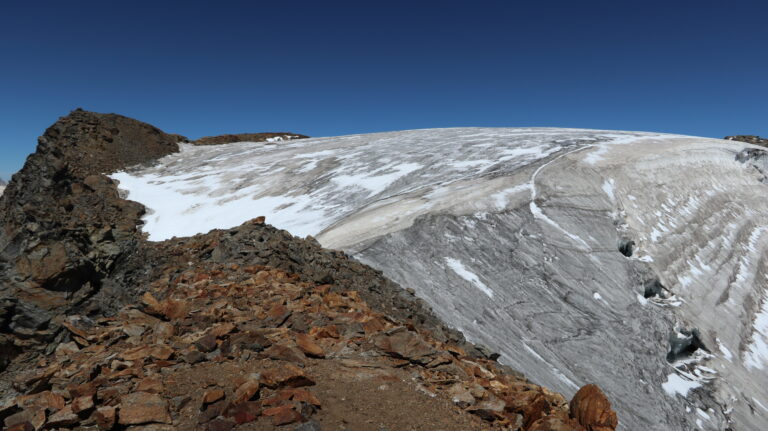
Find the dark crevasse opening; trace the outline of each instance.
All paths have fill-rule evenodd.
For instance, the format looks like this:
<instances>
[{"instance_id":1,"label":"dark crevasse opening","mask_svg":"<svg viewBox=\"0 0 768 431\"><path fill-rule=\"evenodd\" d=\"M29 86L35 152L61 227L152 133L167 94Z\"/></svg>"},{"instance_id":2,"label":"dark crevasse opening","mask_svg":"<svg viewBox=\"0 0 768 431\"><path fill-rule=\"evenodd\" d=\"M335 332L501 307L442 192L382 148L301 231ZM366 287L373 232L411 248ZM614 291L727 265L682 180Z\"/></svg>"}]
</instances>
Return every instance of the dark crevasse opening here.
<instances>
[{"instance_id":1,"label":"dark crevasse opening","mask_svg":"<svg viewBox=\"0 0 768 431\"><path fill-rule=\"evenodd\" d=\"M709 351L702 341L698 329L694 328L690 330L686 329L681 329L673 331L669 336L670 348L666 358L669 363L690 357L694 353L698 350L701 349L709 353Z\"/></svg>"},{"instance_id":2,"label":"dark crevasse opening","mask_svg":"<svg viewBox=\"0 0 768 431\"><path fill-rule=\"evenodd\" d=\"M660 298L666 298L664 293L666 290L665 286L657 279L649 281L645 283L644 288L644 298L650 298L656 296Z\"/></svg>"},{"instance_id":3,"label":"dark crevasse opening","mask_svg":"<svg viewBox=\"0 0 768 431\"><path fill-rule=\"evenodd\" d=\"M633 254L635 243L633 240L626 238L622 238L619 243L618 249L623 255L630 258Z\"/></svg>"}]
</instances>

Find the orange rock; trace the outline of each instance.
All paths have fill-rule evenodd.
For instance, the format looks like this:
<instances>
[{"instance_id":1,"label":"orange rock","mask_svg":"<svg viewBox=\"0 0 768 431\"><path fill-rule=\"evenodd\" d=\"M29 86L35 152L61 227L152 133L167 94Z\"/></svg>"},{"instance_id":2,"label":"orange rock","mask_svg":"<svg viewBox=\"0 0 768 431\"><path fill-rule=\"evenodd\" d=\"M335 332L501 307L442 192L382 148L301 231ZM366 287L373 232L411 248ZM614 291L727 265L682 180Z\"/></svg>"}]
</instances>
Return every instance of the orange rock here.
<instances>
[{"instance_id":1,"label":"orange rock","mask_svg":"<svg viewBox=\"0 0 768 431\"><path fill-rule=\"evenodd\" d=\"M600 389L596 385L590 384L581 388L574 396L570 403L570 416L575 419L588 431L612 431L616 429L618 422L616 413L612 410L611 403Z\"/></svg>"},{"instance_id":2,"label":"orange rock","mask_svg":"<svg viewBox=\"0 0 768 431\"><path fill-rule=\"evenodd\" d=\"M261 376L261 380L264 385L271 388L286 387L295 387L310 386L316 383L310 378L299 368L291 364L285 364L285 366L269 368L263 371Z\"/></svg>"},{"instance_id":3,"label":"orange rock","mask_svg":"<svg viewBox=\"0 0 768 431\"><path fill-rule=\"evenodd\" d=\"M302 415L298 412L290 405L284 405L263 410L263 416L272 417L273 424L277 426L290 424L298 422L303 419Z\"/></svg>"},{"instance_id":4,"label":"orange rock","mask_svg":"<svg viewBox=\"0 0 768 431\"><path fill-rule=\"evenodd\" d=\"M177 319L181 319L187 316L189 311L188 305L184 302L171 299L167 299L162 302L161 307L161 311L164 316L171 320Z\"/></svg>"},{"instance_id":5,"label":"orange rock","mask_svg":"<svg viewBox=\"0 0 768 431\"><path fill-rule=\"evenodd\" d=\"M135 348L124 351L119 357L127 361L133 361L146 358L150 355L150 346L140 346Z\"/></svg>"},{"instance_id":6,"label":"orange rock","mask_svg":"<svg viewBox=\"0 0 768 431\"><path fill-rule=\"evenodd\" d=\"M241 403L251 400L258 392L260 388L260 377L257 373L249 378L236 389L234 394L233 401L234 404Z\"/></svg>"},{"instance_id":7,"label":"orange rock","mask_svg":"<svg viewBox=\"0 0 768 431\"><path fill-rule=\"evenodd\" d=\"M229 333L235 329L235 325L231 323L227 322L215 326L207 332L215 337L219 338Z\"/></svg>"},{"instance_id":8,"label":"orange rock","mask_svg":"<svg viewBox=\"0 0 768 431\"><path fill-rule=\"evenodd\" d=\"M340 338L340 334L337 325L330 325L323 327L315 327L310 330L310 334L316 338L336 338L336 339Z\"/></svg>"},{"instance_id":9,"label":"orange rock","mask_svg":"<svg viewBox=\"0 0 768 431\"><path fill-rule=\"evenodd\" d=\"M220 400L224 398L225 394L223 390L219 389L213 389L205 392L203 396L203 400L202 400L204 404L210 404Z\"/></svg>"},{"instance_id":10,"label":"orange rock","mask_svg":"<svg viewBox=\"0 0 768 431\"><path fill-rule=\"evenodd\" d=\"M539 393L539 396L534 399L533 402L523 407L521 413L524 419L524 424L525 430L538 420L548 415L551 410L549 404L543 395Z\"/></svg>"},{"instance_id":11,"label":"orange rock","mask_svg":"<svg viewBox=\"0 0 768 431\"><path fill-rule=\"evenodd\" d=\"M146 392L135 392L121 397L119 417L119 424L124 425L135 425L149 423L160 423L171 424L171 418L168 412L167 402L158 395Z\"/></svg>"},{"instance_id":12,"label":"orange rock","mask_svg":"<svg viewBox=\"0 0 768 431\"><path fill-rule=\"evenodd\" d=\"M295 336L296 343L299 349L308 356L322 358L325 356L325 352L319 345L315 343L314 339L310 336L306 334L301 333L297 333Z\"/></svg>"},{"instance_id":13,"label":"orange rock","mask_svg":"<svg viewBox=\"0 0 768 431\"><path fill-rule=\"evenodd\" d=\"M163 384L160 378L156 377L149 377L140 381L137 385L135 389L136 391L154 393L163 393Z\"/></svg>"},{"instance_id":14,"label":"orange rock","mask_svg":"<svg viewBox=\"0 0 768 431\"><path fill-rule=\"evenodd\" d=\"M387 324L386 320L380 317L374 317L369 320L361 323L366 334L367 335L371 335L382 331L386 329Z\"/></svg>"},{"instance_id":15,"label":"orange rock","mask_svg":"<svg viewBox=\"0 0 768 431\"><path fill-rule=\"evenodd\" d=\"M168 359L172 356L174 352L173 348L166 345L156 345L151 347L149 351L149 355L156 359L163 360L163 361Z\"/></svg>"},{"instance_id":16,"label":"orange rock","mask_svg":"<svg viewBox=\"0 0 768 431\"><path fill-rule=\"evenodd\" d=\"M159 302L151 293L147 292L142 295L141 300L143 304L147 307L148 311L156 313L161 313L161 307Z\"/></svg>"}]
</instances>

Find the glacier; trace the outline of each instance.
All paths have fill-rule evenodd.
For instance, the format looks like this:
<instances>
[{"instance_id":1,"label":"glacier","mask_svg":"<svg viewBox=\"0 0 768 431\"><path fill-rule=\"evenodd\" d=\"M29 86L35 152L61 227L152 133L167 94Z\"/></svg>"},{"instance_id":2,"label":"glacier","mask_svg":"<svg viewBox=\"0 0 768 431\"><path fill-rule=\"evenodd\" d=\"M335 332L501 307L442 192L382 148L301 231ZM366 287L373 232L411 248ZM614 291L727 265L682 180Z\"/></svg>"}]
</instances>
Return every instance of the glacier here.
<instances>
[{"instance_id":1,"label":"glacier","mask_svg":"<svg viewBox=\"0 0 768 431\"><path fill-rule=\"evenodd\" d=\"M111 174L127 197L147 206L143 229L151 241L233 227L257 216L298 236L314 236L323 246L342 250L417 293L448 324L500 354L500 361L524 373L529 379L570 396L583 384L596 383L607 393L619 415L621 430L768 430L768 308L768 207L764 152L753 145L715 139L656 133L547 128L455 128L416 130L266 143L245 142L213 146L181 145L181 151L146 165Z\"/></svg>"}]
</instances>

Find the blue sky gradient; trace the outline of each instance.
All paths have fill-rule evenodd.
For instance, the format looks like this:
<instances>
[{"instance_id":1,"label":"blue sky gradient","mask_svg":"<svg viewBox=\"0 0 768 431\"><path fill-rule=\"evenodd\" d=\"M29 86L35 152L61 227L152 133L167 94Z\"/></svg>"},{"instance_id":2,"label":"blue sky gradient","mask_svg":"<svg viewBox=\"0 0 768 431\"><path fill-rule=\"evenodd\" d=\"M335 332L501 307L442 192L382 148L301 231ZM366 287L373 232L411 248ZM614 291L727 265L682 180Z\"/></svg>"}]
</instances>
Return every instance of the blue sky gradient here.
<instances>
[{"instance_id":1,"label":"blue sky gradient","mask_svg":"<svg viewBox=\"0 0 768 431\"><path fill-rule=\"evenodd\" d=\"M191 138L224 133L286 131L323 136L418 128L466 126L546 126L657 131L715 137L741 133L768 135L768 34L766 1L625 1L307 2L190 1L179 2L30 1L4 3L0 15L0 177L6 179L19 168L46 127L75 107L130 116Z\"/></svg>"}]
</instances>

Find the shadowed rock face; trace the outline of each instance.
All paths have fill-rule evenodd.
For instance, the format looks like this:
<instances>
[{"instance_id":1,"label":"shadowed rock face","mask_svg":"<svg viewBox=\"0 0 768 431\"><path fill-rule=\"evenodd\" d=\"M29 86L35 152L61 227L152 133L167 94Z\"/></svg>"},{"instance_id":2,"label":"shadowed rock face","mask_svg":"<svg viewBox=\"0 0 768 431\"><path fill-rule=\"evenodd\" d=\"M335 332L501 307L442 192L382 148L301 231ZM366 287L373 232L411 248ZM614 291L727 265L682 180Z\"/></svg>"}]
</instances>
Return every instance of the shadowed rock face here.
<instances>
[{"instance_id":1,"label":"shadowed rock face","mask_svg":"<svg viewBox=\"0 0 768 431\"><path fill-rule=\"evenodd\" d=\"M58 324L50 319L76 307L89 307L96 311L105 311L121 297L122 284L106 280L120 260L135 252L141 235L137 228L144 211L143 205L120 198L115 183L104 174L126 166L144 163L177 151L177 143L182 137L167 134L152 126L115 114L99 114L77 110L53 124L40 138L36 152L29 156L24 166L13 178L0 199L0 330L16 337L16 347L11 347L8 335L0 335L6 347L0 360L0 366L18 349L19 340L49 342L57 334ZM102 299L87 304L100 290L109 289Z\"/></svg>"},{"instance_id":2,"label":"shadowed rock face","mask_svg":"<svg viewBox=\"0 0 768 431\"><path fill-rule=\"evenodd\" d=\"M601 385L619 414L621 430L766 429L768 382L763 371L768 364L768 325L766 251L768 247L768 205L761 147L721 140L660 134L560 129L497 129L469 128L409 131L293 141L279 146L254 146L243 143L208 148L183 146L180 154L164 158L154 167L115 174L130 196L154 210L143 227L153 240L194 233L194 228L228 227L243 222L229 215L265 215L275 225L303 235L313 235L324 246L342 249L422 297L445 322L502 354L501 360L541 383L569 395L588 382ZM171 198L185 201L183 210L162 205Z\"/></svg>"}]
</instances>

